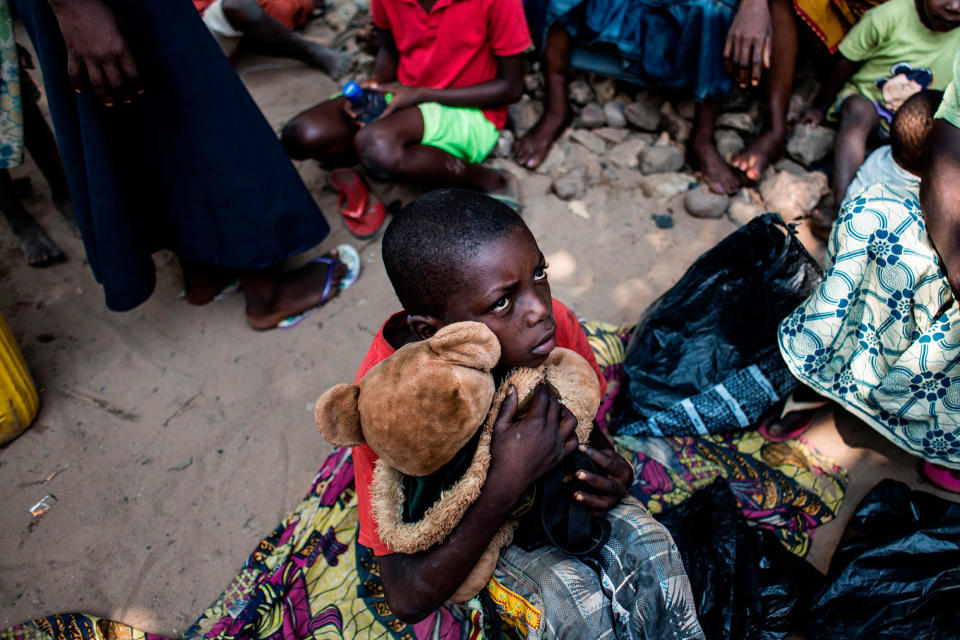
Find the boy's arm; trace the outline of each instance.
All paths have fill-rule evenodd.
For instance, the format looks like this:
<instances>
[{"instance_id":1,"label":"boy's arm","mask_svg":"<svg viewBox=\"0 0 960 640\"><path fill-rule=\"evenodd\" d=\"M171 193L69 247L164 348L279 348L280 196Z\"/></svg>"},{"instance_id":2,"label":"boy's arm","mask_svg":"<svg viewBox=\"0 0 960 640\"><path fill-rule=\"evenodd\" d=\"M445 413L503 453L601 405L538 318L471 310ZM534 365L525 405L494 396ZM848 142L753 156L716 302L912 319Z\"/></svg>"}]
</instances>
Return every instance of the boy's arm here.
<instances>
[{"instance_id":1,"label":"boy's arm","mask_svg":"<svg viewBox=\"0 0 960 640\"><path fill-rule=\"evenodd\" d=\"M515 390L507 396L496 419L491 447L491 461L486 480L478 500L468 508L460 522L443 543L417 554L391 554L378 557L386 601L392 612L400 619L410 623L419 621L441 606L459 587L478 561L495 533L504 523L518 500L530 485L576 448L576 418L551 395L543 384L537 388L529 413L522 420L514 421L517 403Z\"/></svg>"},{"instance_id":2,"label":"boy's arm","mask_svg":"<svg viewBox=\"0 0 960 640\"><path fill-rule=\"evenodd\" d=\"M374 26L374 30L379 46L373 69L372 81L379 85L396 81L399 61L399 53L392 32L387 29Z\"/></svg>"},{"instance_id":3,"label":"boy's arm","mask_svg":"<svg viewBox=\"0 0 960 640\"><path fill-rule=\"evenodd\" d=\"M846 81L859 69L863 62L849 60L839 52L834 55L834 65L816 98L800 117L800 122L810 124L819 124L825 119L826 113Z\"/></svg>"},{"instance_id":4,"label":"boy's arm","mask_svg":"<svg viewBox=\"0 0 960 640\"><path fill-rule=\"evenodd\" d=\"M960 303L960 130L944 120L935 120L933 129L928 136L928 147L921 181L920 196L923 213L930 239L940 257L946 277L956 300Z\"/></svg>"},{"instance_id":5,"label":"boy's arm","mask_svg":"<svg viewBox=\"0 0 960 640\"><path fill-rule=\"evenodd\" d=\"M749 85L758 86L763 68L769 68L771 64L772 44L772 27L770 11L767 0L742 0L738 8L726 38L723 54L724 64L727 70L741 87L745 88Z\"/></svg>"}]
</instances>

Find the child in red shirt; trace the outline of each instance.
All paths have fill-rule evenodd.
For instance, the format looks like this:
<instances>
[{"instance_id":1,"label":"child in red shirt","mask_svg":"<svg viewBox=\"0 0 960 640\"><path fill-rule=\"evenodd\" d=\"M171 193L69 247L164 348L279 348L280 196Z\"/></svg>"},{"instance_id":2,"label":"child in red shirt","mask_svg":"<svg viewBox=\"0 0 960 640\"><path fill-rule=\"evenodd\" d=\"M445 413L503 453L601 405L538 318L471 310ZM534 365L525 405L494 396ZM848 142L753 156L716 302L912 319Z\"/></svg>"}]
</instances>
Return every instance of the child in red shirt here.
<instances>
[{"instance_id":1,"label":"child in red shirt","mask_svg":"<svg viewBox=\"0 0 960 640\"><path fill-rule=\"evenodd\" d=\"M336 97L299 114L285 126L281 137L288 152L295 159L315 158L328 168L362 164L371 175L382 180L402 180L424 185L461 186L516 202L517 184L508 174L479 166L495 145L506 120L506 107L522 95L523 53L531 44L521 0L371 0L371 15L380 45L372 79L364 84L393 98L381 117L362 127L354 117L344 96Z\"/></svg>"},{"instance_id":2,"label":"child in red shirt","mask_svg":"<svg viewBox=\"0 0 960 640\"><path fill-rule=\"evenodd\" d=\"M409 204L394 217L383 238L384 265L404 310L384 322L361 366L357 378L406 343L428 338L448 323L471 320L485 323L498 338L502 356L493 372L498 379L517 366L539 366L556 346L572 348L588 360L605 386L582 329L571 312L551 297L544 257L522 219L504 204L475 192L454 189L430 192ZM487 590L502 617L527 637L595 638L600 637L702 638L686 574L670 535L639 503L626 495L634 477L631 466L615 452L607 437L595 430L589 444L580 446L601 472L577 471L578 479L590 489L576 492L574 498L611 523L611 538L599 549L579 559L548 545L528 552L512 544L502 554ZM517 394L507 395L494 426L490 466L482 492L444 542L417 554L395 553L379 539L370 511L370 485L377 456L364 444L353 449L360 522L359 540L378 556L385 600L396 617L411 623L423 619L446 601L464 579L525 492L535 481L577 448L576 418L540 385L528 412L522 419L516 419ZM524 615L517 616L518 603L523 603Z\"/></svg>"}]
</instances>

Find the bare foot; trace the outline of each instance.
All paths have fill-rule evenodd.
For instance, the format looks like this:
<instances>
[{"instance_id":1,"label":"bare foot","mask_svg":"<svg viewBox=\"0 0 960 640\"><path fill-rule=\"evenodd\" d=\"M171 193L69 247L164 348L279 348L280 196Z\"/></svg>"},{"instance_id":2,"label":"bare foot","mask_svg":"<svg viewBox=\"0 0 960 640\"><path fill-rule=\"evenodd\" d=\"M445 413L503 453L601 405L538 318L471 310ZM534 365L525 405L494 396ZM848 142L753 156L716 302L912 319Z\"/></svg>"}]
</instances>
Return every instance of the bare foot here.
<instances>
[{"instance_id":1,"label":"bare foot","mask_svg":"<svg viewBox=\"0 0 960 640\"><path fill-rule=\"evenodd\" d=\"M785 134L771 130L764 133L755 139L743 150L733 155L731 159L731 164L742 172L750 181L758 181L773 159L782 153L784 144Z\"/></svg>"},{"instance_id":2,"label":"bare foot","mask_svg":"<svg viewBox=\"0 0 960 640\"><path fill-rule=\"evenodd\" d=\"M719 154L711 135L698 135L692 139L689 149L689 161L694 165L699 167L703 174L704 180L713 193L732 195L738 192L741 187L740 180Z\"/></svg>"},{"instance_id":3,"label":"bare foot","mask_svg":"<svg viewBox=\"0 0 960 640\"><path fill-rule=\"evenodd\" d=\"M306 58L304 62L320 69L336 80L340 78L350 70L354 61L353 57L345 53L337 51L323 44L320 40L307 36L301 36L306 43Z\"/></svg>"},{"instance_id":4,"label":"bare foot","mask_svg":"<svg viewBox=\"0 0 960 640\"><path fill-rule=\"evenodd\" d=\"M185 260L181 260L184 281L185 299L192 305L204 305L214 300L224 289L237 280L239 273L235 271L214 265L190 262Z\"/></svg>"},{"instance_id":5,"label":"bare foot","mask_svg":"<svg viewBox=\"0 0 960 640\"><path fill-rule=\"evenodd\" d=\"M547 156L554 142L567 127L572 119L572 115L568 105L562 114L545 113L532 128L514 144L514 156L518 164L529 170L534 170L542 163Z\"/></svg>"},{"instance_id":6,"label":"bare foot","mask_svg":"<svg viewBox=\"0 0 960 640\"><path fill-rule=\"evenodd\" d=\"M29 265L36 267L48 266L56 262L62 261L65 256L59 248L45 233L39 225L34 222L30 224L26 224L16 232L17 239Z\"/></svg>"},{"instance_id":7,"label":"bare foot","mask_svg":"<svg viewBox=\"0 0 960 640\"><path fill-rule=\"evenodd\" d=\"M255 271L246 274L241 278L246 299L246 312L248 324L253 328L259 330L272 329L285 318L324 304L338 295L340 282L347 274L347 266L339 262L332 267L324 262L311 262L295 270L284 272ZM326 298L324 294L328 280L328 272L332 268L333 272ZM326 257L337 259L337 251L332 251Z\"/></svg>"}]
</instances>

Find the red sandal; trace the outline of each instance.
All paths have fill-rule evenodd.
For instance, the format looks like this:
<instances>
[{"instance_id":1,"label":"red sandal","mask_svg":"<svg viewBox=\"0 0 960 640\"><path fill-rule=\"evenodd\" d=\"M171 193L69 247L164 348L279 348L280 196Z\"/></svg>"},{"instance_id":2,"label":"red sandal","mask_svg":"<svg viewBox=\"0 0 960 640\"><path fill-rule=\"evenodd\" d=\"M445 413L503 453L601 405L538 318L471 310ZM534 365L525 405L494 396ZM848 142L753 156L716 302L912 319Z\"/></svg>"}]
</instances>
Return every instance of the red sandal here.
<instances>
[{"instance_id":1,"label":"red sandal","mask_svg":"<svg viewBox=\"0 0 960 640\"><path fill-rule=\"evenodd\" d=\"M924 461L922 465L922 470L927 479L936 486L947 491L956 493L960 493L960 472L948 468L940 465Z\"/></svg>"},{"instance_id":2,"label":"red sandal","mask_svg":"<svg viewBox=\"0 0 960 640\"><path fill-rule=\"evenodd\" d=\"M385 219L386 212L383 203L372 196L363 180L357 172L351 169L336 169L327 177L331 186L338 194L338 208L343 217L343 221L349 233L358 239L368 239L374 236L380 229Z\"/></svg>"}]
</instances>

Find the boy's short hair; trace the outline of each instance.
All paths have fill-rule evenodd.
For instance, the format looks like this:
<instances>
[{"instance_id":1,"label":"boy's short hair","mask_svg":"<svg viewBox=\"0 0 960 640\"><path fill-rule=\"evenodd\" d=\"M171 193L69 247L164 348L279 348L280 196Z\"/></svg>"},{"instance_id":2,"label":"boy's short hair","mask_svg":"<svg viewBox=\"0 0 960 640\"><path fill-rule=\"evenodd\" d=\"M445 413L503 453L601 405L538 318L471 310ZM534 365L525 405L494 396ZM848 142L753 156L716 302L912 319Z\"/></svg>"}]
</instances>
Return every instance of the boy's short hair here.
<instances>
[{"instance_id":1,"label":"boy's short hair","mask_svg":"<svg viewBox=\"0 0 960 640\"><path fill-rule=\"evenodd\" d=\"M460 283L461 277L458 267L477 254L484 244L502 237L525 224L517 213L500 201L477 192L460 189L441 189L424 194L402 208L393 218L385 232L382 244L382 254L387 273L396 294L407 312L443 318L448 297Z\"/></svg>"},{"instance_id":2,"label":"boy's short hair","mask_svg":"<svg viewBox=\"0 0 960 640\"><path fill-rule=\"evenodd\" d=\"M933 126L933 118L943 97L943 92L935 90L921 90L905 101L895 113L890 126L891 152L895 161L903 168L915 174L921 174L925 141Z\"/></svg>"}]
</instances>

